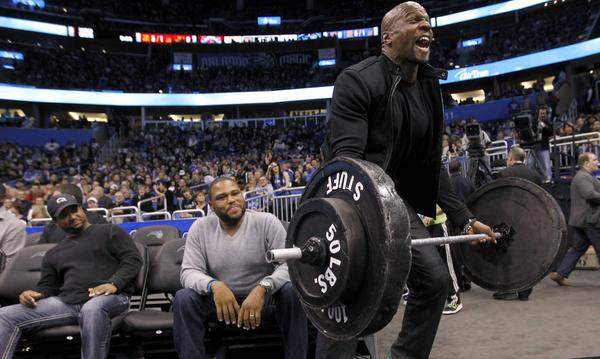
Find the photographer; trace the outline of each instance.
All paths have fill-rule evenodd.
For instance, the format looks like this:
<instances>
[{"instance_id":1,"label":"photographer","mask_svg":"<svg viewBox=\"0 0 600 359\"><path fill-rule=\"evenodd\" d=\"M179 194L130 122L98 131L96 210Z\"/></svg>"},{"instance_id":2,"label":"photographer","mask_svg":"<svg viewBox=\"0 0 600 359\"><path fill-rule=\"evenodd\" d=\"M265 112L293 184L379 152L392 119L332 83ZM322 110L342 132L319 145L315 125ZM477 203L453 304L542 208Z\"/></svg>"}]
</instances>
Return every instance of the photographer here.
<instances>
[{"instance_id":1,"label":"photographer","mask_svg":"<svg viewBox=\"0 0 600 359\"><path fill-rule=\"evenodd\" d=\"M544 182L550 182L552 178L552 166L550 158L550 144L549 146L550 139L553 135L553 127L550 122L551 114L550 109L546 106L541 106L538 110L538 131L540 142L537 150L539 159L542 166L543 173L545 180Z\"/></svg>"}]
</instances>

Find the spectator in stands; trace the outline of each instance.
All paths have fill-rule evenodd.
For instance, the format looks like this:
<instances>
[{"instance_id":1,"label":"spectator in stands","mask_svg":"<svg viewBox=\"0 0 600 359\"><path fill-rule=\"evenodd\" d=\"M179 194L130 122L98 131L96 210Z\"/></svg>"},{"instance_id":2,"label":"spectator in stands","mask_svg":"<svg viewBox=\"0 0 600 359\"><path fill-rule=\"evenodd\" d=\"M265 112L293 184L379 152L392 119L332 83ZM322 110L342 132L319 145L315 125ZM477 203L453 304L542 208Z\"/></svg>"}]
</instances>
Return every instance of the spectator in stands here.
<instances>
[{"instance_id":1,"label":"spectator in stands","mask_svg":"<svg viewBox=\"0 0 600 359\"><path fill-rule=\"evenodd\" d=\"M49 243L60 243L68 234L64 231L53 221L46 225L39 239L38 243L42 244ZM78 186L71 184L64 185L61 185L58 190L54 192L53 196L57 196L65 194L73 196L80 204L83 204L83 196L81 190ZM105 218L97 212L88 211L84 209L84 213L88 221L93 224L105 224L106 222Z\"/></svg>"},{"instance_id":2,"label":"spectator in stands","mask_svg":"<svg viewBox=\"0 0 600 359\"><path fill-rule=\"evenodd\" d=\"M92 192L93 197L97 198L98 203L98 207L101 208L110 209L114 207L113 202L111 198L105 195L105 193L104 189L100 186L96 186Z\"/></svg>"},{"instance_id":3,"label":"spectator in stands","mask_svg":"<svg viewBox=\"0 0 600 359\"><path fill-rule=\"evenodd\" d=\"M294 173L294 178L292 186L295 187L302 187L306 185L306 182L304 178L303 174L300 170L296 170Z\"/></svg>"},{"instance_id":4,"label":"spectator in stands","mask_svg":"<svg viewBox=\"0 0 600 359\"><path fill-rule=\"evenodd\" d=\"M140 208L142 212L154 212L155 210L151 201L145 201L153 197L148 191L148 187L145 185L139 185L138 188L138 194L133 198L132 203L133 206L138 206L139 202L144 201L141 205Z\"/></svg>"},{"instance_id":5,"label":"spectator in stands","mask_svg":"<svg viewBox=\"0 0 600 359\"><path fill-rule=\"evenodd\" d=\"M586 252L591 244L594 248L599 263L600 261L600 182L596 176L596 171L598 171L598 157L593 153L589 152L585 152L578 156L578 162L579 170L571 182L570 193L571 202L569 224L573 228L574 241L564 257L556 272L550 273L550 278L561 286L568 285L567 279L581 256Z\"/></svg>"},{"instance_id":6,"label":"spectator in stands","mask_svg":"<svg viewBox=\"0 0 600 359\"><path fill-rule=\"evenodd\" d=\"M204 191L200 191L202 192L197 193L195 197L195 209L199 209L203 210L205 215L207 215L209 210Z\"/></svg>"},{"instance_id":7,"label":"spectator in stands","mask_svg":"<svg viewBox=\"0 0 600 359\"><path fill-rule=\"evenodd\" d=\"M26 224L20 220L3 205L0 208L0 250L2 250L6 256L7 260L12 259L18 250L19 250L25 246L26 234ZM5 202L7 190L4 184L0 182L0 204L6 203Z\"/></svg>"},{"instance_id":8,"label":"spectator in stands","mask_svg":"<svg viewBox=\"0 0 600 359\"><path fill-rule=\"evenodd\" d=\"M538 108L538 130L540 142L536 149L544 175L543 182L550 182L552 179L552 164L550 158L550 139L553 135L554 131L550 119L550 109L545 105Z\"/></svg>"},{"instance_id":9,"label":"spectator in stands","mask_svg":"<svg viewBox=\"0 0 600 359\"><path fill-rule=\"evenodd\" d=\"M155 192L157 196L163 195L166 199L166 207L167 205L166 211L172 212L176 210L175 201L175 195L174 191L170 187L170 181L162 179L155 188ZM164 205L164 201L162 198L157 201L157 210L165 210Z\"/></svg>"},{"instance_id":10,"label":"spectator in stands","mask_svg":"<svg viewBox=\"0 0 600 359\"><path fill-rule=\"evenodd\" d=\"M190 229L186 243L180 278L184 288L178 291L173 302L174 322L173 335L177 352L182 359L206 358L203 340L205 331L205 321L216 315L219 321L249 330L257 329L262 323L268 307L275 306L275 316L284 336L285 358L306 358L308 346L307 337L307 319L289 280L287 265L283 264L275 266L266 262L264 257L265 249L283 248L285 244L285 230L279 220L272 214L245 210L244 198L238 185L228 177L218 177L209 188L210 205L216 215L197 219Z\"/></svg>"},{"instance_id":11,"label":"spectator in stands","mask_svg":"<svg viewBox=\"0 0 600 359\"><path fill-rule=\"evenodd\" d=\"M259 177L258 185L256 186L255 191L258 193L266 193L270 196L273 195L274 189L272 185L268 181L266 177L264 176L260 176L262 177Z\"/></svg>"},{"instance_id":12,"label":"spectator in stands","mask_svg":"<svg viewBox=\"0 0 600 359\"><path fill-rule=\"evenodd\" d=\"M32 206L27 215L27 221L31 221L32 219L36 219L49 218L49 216L45 207L44 201L44 197L35 197L35 202Z\"/></svg>"},{"instance_id":13,"label":"spectator in stands","mask_svg":"<svg viewBox=\"0 0 600 359\"><path fill-rule=\"evenodd\" d=\"M311 179L314 174L317 170L312 164L313 163L308 163L310 164L306 164L305 168L304 177L306 183L310 182Z\"/></svg>"},{"instance_id":14,"label":"spectator in stands","mask_svg":"<svg viewBox=\"0 0 600 359\"><path fill-rule=\"evenodd\" d=\"M41 277L35 289L23 291L19 298L20 304L0 308L0 352L4 358L11 358L22 333L49 327L67 325L79 325L82 333L81 358L106 358L110 347L111 329L111 318L129 309L129 297L133 291L132 282L141 267L142 261L138 250L127 233L118 226L106 224L90 224L81 206L81 202L69 195L52 196L48 203L48 210L53 220L59 228L69 234L62 242L47 252L42 262Z\"/></svg>"},{"instance_id":15,"label":"spectator in stands","mask_svg":"<svg viewBox=\"0 0 600 359\"><path fill-rule=\"evenodd\" d=\"M509 150L507 164L508 167L498 173L498 178L504 178L515 177L524 179L534 183L540 186L544 183L544 178L540 175L524 164L526 153L521 147L513 147ZM532 291L532 287L518 292L498 292L493 294L493 299L504 300L514 300L518 299L522 301L527 301Z\"/></svg>"},{"instance_id":16,"label":"spectator in stands","mask_svg":"<svg viewBox=\"0 0 600 359\"><path fill-rule=\"evenodd\" d=\"M280 188L287 188L291 187L291 180L288 172L282 172L280 167L275 161L269 165L266 176L269 181L273 186L274 189L276 190Z\"/></svg>"},{"instance_id":17,"label":"spectator in stands","mask_svg":"<svg viewBox=\"0 0 600 359\"><path fill-rule=\"evenodd\" d=\"M90 209L94 209L98 208L98 200L94 197L88 197L87 202L87 208Z\"/></svg>"},{"instance_id":18,"label":"spectator in stands","mask_svg":"<svg viewBox=\"0 0 600 359\"><path fill-rule=\"evenodd\" d=\"M44 148L50 153L54 153L60 148L60 144L53 139L49 139L51 140L45 144Z\"/></svg>"}]
</instances>

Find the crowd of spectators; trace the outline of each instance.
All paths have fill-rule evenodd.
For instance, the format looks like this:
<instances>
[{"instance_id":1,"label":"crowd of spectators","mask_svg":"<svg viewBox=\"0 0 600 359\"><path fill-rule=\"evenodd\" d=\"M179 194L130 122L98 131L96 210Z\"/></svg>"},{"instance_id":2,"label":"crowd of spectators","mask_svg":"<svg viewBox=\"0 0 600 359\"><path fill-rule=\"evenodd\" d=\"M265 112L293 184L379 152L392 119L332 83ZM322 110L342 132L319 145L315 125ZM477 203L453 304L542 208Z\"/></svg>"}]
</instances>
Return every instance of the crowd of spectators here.
<instances>
[{"instance_id":1,"label":"crowd of spectators","mask_svg":"<svg viewBox=\"0 0 600 359\"><path fill-rule=\"evenodd\" d=\"M245 67L226 66L206 68L194 63L191 71L172 70L173 56L170 48L156 48L145 54L123 54L82 48L69 50L49 43L44 45L24 47L6 43L3 48L24 51L24 61L14 61L14 70L0 70L0 82L14 83L49 88L108 90L118 90L128 92L217 92L284 89L329 85L333 83L337 74L345 67L378 52L378 44L367 50L341 52L336 68L320 68L314 63L302 65L256 65ZM459 52L453 34L432 43L431 62L436 66L450 69L489 62L562 46L583 40L589 16L593 13L592 3L582 2L571 6L568 11L550 10L521 15L519 22L494 25L484 33L460 34L465 37L484 36L484 42L468 51ZM123 7L135 6L136 2ZM582 21L572 21L573 17Z\"/></svg>"},{"instance_id":2,"label":"crowd of spectators","mask_svg":"<svg viewBox=\"0 0 600 359\"><path fill-rule=\"evenodd\" d=\"M234 177L246 192L271 193L279 189L303 186L320 166L319 147L323 140L324 127L319 125L306 127L225 128L217 127L203 131L193 128L182 129L175 127L147 129L123 141L123 145L110 161L102 162L87 159L83 152L98 147L96 143L78 148L72 145L62 147L54 141L50 141L42 148L30 148L9 144L0 144L0 155L6 159L0 169L0 177L3 181L18 179L8 191L6 207L24 219L30 219L43 214L40 210L30 211L35 203L43 204L61 184L73 183L81 187L85 198L85 205L91 208L108 208L135 205L142 200L164 195L162 199L149 200L142 205L142 211L151 212L163 209L164 197L169 212L181 209L201 209L206 212L205 190L208 183L220 176ZM62 167L62 172L55 172Z\"/></svg>"},{"instance_id":3,"label":"crowd of spectators","mask_svg":"<svg viewBox=\"0 0 600 359\"><path fill-rule=\"evenodd\" d=\"M91 11L99 11L104 17L134 20L169 25L197 25L204 24L206 18L229 20L228 26L222 29L225 31L235 25L243 25L249 30L274 32L296 28L306 30L311 23L334 22L362 19L380 19L386 11L396 5L397 1L390 0L328 1L314 1L312 10L306 7L306 3L289 0L271 1L259 0L243 1L243 9L238 10L236 1L218 3L210 2L191 2L180 0L171 0L129 1L125 3L101 2L86 0L56 0L46 2L44 10L64 14L81 15ZM426 0L421 2L429 11L431 16L438 16L496 3L504 0ZM256 20L257 16L281 16L284 24L273 28L257 27ZM30 7L22 3L15 6L36 10L35 6ZM302 20L313 19L307 24ZM286 22L286 20L297 20L292 22Z\"/></svg>"}]
</instances>

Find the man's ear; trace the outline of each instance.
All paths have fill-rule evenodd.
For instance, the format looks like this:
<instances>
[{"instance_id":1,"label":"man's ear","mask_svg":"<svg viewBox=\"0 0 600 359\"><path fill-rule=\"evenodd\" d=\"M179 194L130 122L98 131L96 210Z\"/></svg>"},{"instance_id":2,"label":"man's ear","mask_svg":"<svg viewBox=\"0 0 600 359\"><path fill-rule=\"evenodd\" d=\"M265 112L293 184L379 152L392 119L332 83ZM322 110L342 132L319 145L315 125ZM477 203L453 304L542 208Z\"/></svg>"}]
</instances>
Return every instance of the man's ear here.
<instances>
[{"instance_id":1,"label":"man's ear","mask_svg":"<svg viewBox=\"0 0 600 359\"><path fill-rule=\"evenodd\" d=\"M386 32L382 33L382 45L387 45L385 46L391 47L392 46L391 37L391 33L389 32Z\"/></svg>"}]
</instances>

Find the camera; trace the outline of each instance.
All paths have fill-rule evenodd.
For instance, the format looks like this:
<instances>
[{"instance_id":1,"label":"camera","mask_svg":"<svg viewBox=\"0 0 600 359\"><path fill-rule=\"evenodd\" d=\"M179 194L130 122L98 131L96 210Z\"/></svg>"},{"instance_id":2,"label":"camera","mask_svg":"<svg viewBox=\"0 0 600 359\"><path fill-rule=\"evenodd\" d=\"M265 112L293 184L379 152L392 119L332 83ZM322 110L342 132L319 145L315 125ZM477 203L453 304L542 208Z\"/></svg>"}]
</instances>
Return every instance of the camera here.
<instances>
[{"instance_id":1,"label":"camera","mask_svg":"<svg viewBox=\"0 0 600 359\"><path fill-rule=\"evenodd\" d=\"M534 120L531 114L520 114L514 117L515 128L519 141L520 146L527 145L532 145L536 143L538 139L538 135L537 131L538 127L537 121Z\"/></svg>"},{"instance_id":2,"label":"camera","mask_svg":"<svg viewBox=\"0 0 600 359\"><path fill-rule=\"evenodd\" d=\"M481 138L481 126L477 123L473 123L471 124L467 124L465 130L466 136L468 140L468 149L483 149Z\"/></svg>"}]
</instances>

